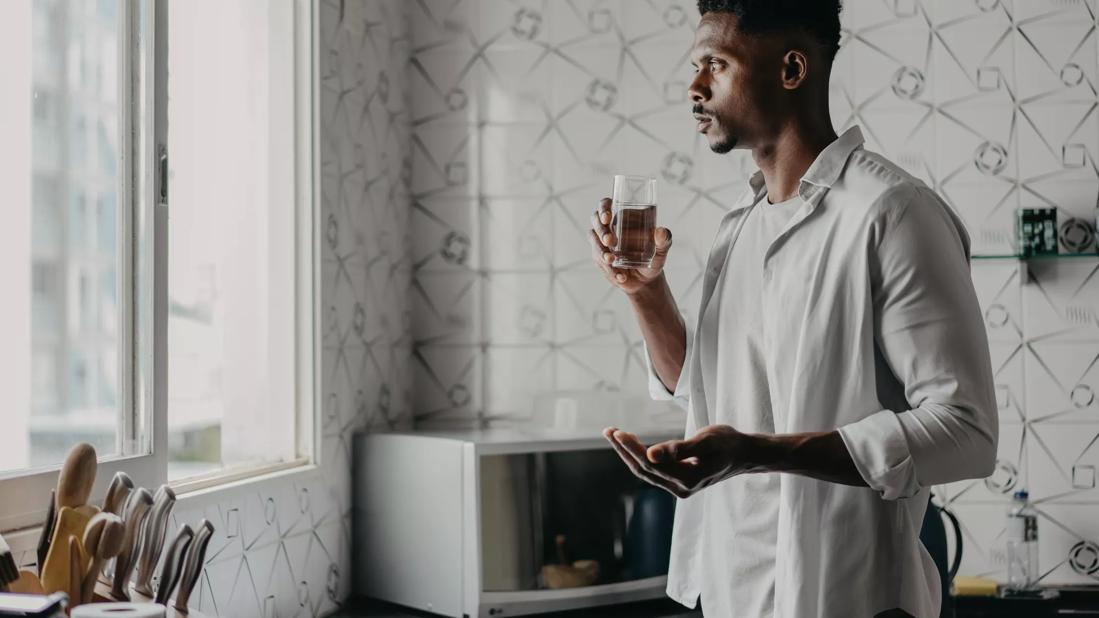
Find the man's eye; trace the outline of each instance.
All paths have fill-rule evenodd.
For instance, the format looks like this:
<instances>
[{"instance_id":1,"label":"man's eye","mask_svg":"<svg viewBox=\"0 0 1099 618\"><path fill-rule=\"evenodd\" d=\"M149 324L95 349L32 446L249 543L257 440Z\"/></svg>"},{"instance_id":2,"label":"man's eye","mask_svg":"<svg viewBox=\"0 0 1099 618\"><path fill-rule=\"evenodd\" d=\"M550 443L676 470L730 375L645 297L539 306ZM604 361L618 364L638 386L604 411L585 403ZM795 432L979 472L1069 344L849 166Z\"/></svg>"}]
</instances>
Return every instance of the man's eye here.
<instances>
[{"instance_id":1,"label":"man's eye","mask_svg":"<svg viewBox=\"0 0 1099 618\"><path fill-rule=\"evenodd\" d=\"M709 63L709 67L711 71L716 71L720 69L721 67L720 63L716 61L712 61Z\"/></svg>"}]
</instances>

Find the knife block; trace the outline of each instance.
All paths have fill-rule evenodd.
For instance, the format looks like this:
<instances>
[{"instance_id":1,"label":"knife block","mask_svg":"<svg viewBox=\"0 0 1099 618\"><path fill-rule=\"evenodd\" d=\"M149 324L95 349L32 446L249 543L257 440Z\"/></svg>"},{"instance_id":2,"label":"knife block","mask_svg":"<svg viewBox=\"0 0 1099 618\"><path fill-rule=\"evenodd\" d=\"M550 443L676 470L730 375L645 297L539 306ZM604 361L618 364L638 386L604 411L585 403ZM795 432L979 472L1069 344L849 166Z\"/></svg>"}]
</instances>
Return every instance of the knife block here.
<instances>
[{"instance_id":1,"label":"knife block","mask_svg":"<svg viewBox=\"0 0 1099 618\"><path fill-rule=\"evenodd\" d=\"M101 581L97 581L93 594L93 601L90 603L100 603L115 602L118 601L110 596L111 588L110 586ZM185 613L180 612L170 605L166 606L166 618L213 618L213 617L193 609ZM135 603L153 603L153 598L140 594L134 589L131 583L129 587L130 600Z\"/></svg>"}]
</instances>

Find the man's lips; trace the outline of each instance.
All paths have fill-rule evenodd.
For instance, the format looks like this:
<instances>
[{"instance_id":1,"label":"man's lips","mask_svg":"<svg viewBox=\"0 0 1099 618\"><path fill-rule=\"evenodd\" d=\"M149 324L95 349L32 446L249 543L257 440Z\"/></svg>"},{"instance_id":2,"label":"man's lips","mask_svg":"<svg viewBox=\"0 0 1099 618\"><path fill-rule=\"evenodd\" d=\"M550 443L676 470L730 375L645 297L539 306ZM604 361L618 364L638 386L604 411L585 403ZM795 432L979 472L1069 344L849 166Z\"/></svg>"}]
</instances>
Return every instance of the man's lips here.
<instances>
[{"instance_id":1,"label":"man's lips","mask_svg":"<svg viewBox=\"0 0 1099 618\"><path fill-rule=\"evenodd\" d=\"M694 116L697 122L697 130L704 133L711 126L713 118L699 114L695 114Z\"/></svg>"}]
</instances>

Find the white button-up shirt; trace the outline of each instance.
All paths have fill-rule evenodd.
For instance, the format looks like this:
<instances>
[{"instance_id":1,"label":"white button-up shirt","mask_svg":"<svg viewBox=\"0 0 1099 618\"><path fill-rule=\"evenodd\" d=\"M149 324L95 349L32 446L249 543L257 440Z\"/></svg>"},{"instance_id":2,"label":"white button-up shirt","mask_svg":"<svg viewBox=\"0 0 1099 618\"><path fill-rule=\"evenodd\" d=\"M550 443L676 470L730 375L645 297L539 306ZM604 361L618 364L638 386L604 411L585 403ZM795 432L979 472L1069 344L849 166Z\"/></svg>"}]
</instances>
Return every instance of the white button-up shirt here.
<instances>
[{"instance_id":1,"label":"white button-up shirt","mask_svg":"<svg viewBox=\"0 0 1099 618\"><path fill-rule=\"evenodd\" d=\"M841 485L792 474L778 476L777 516L771 536L744 527L758 525L735 516L725 505L752 504L753 482L731 478L677 503L667 594L691 608L701 594L705 614L717 617L757 617L759 593L729 594L742 584L762 585L737 570L762 558L773 568L773 615L779 618L867 618L898 608L918 618L938 618L941 588L935 566L918 538L931 485L989 475L995 458L998 425L988 344L969 270L969 238L960 219L931 189L881 156L863 149L861 132L853 127L826 148L803 176L798 194L803 202L764 252L760 289L762 344L773 425L776 434L838 430L868 488ZM721 276L749 212L760 207L766 192L761 173L755 174L745 195L723 218L706 265L698 324L688 324L686 358L675 392L670 394L650 367L650 393L657 399L674 399L687 411L686 436L710 424L731 424L748 411L720 409L713 385L725 380L751 380L751 376L717 375L717 363L707 362L702 338L717 336L717 347L742 344L741 340L723 337L715 325L724 316L706 309L724 295L717 285L738 286L735 278Z\"/></svg>"}]
</instances>

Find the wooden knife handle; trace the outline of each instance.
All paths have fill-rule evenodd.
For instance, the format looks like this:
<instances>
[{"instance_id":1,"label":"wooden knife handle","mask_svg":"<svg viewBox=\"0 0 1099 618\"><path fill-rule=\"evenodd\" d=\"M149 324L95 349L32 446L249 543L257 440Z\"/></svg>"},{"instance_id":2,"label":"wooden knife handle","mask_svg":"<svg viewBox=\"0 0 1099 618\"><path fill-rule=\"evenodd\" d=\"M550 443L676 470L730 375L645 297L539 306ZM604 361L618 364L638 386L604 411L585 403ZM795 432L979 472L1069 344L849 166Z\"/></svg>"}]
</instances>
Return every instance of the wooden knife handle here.
<instances>
[{"instance_id":1,"label":"wooden knife handle","mask_svg":"<svg viewBox=\"0 0 1099 618\"><path fill-rule=\"evenodd\" d=\"M129 476L123 471L118 471L115 474L108 488L103 505L103 511L120 515L126 500L133 487L133 483Z\"/></svg>"},{"instance_id":2,"label":"wooden knife handle","mask_svg":"<svg viewBox=\"0 0 1099 618\"><path fill-rule=\"evenodd\" d=\"M141 547L136 564L136 575L134 589L147 596L153 596L154 592L151 587L151 580L162 550L167 526L167 519L175 502L175 494L168 485L164 485L157 491L156 500L146 519L143 527Z\"/></svg>"},{"instance_id":3,"label":"wooden knife handle","mask_svg":"<svg viewBox=\"0 0 1099 618\"><path fill-rule=\"evenodd\" d=\"M152 497L146 489L141 488L131 493L126 505L124 521L125 527L125 532L122 551L116 559L112 595L115 599L124 601L129 600L129 594L128 585L133 566L136 561L141 524L152 502Z\"/></svg>"},{"instance_id":4,"label":"wooden knife handle","mask_svg":"<svg viewBox=\"0 0 1099 618\"><path fill-rule=\"evenodd\" d=\"M176 610L187 613L190 595L200 576L204 565L206 549L214 530L213 526L208 520L203 519L188 552L184 562L178 591L173 605Z\"/></svg>"},{"instance_id":5,"label":"wooden knife handle","mask_svg":"<svg viewBox=\"0 0 1099 618\"><path fill-rule=\"evenodd\" d=\"M166 604L181 575L182 569L182 562L195 535L189 525L183 523L168 549L158 578L159 582L155 597L155 603Z\"/></svg>"}]
</instances>

